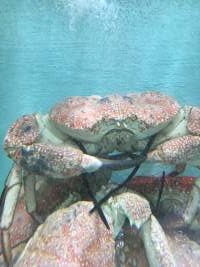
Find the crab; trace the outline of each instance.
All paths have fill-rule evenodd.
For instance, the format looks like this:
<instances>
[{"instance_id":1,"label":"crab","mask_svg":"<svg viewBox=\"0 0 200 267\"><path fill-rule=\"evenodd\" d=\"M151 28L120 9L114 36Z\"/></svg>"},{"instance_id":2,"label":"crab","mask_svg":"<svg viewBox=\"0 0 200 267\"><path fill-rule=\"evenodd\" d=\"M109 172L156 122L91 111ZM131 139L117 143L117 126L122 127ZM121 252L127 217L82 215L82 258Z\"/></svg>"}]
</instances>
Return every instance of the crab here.
<instances>
[{"instance_id":1,"label":"crab","mask_svg":"<svg viewBox=\"0 0 200 267\"><path fill-rule=\"evenodd\" d=\"M111 225L111 231L107 230L96 213L89 216L88 211L92 208L92 203L87 201L79 201L71 205L67 208L65 201L44 223L35 233L26 246L15 266L32 266L33 264L37 266L102 266L149 266L145 256L144 249L141 240L141 230L138 234L134 224L138 221L133 222L131 227L126 223L118 235L114 234L114 226L116 230L116 225L111 223L116 217L105 211L107 210L112 211L112 206L115 215L119 212L119 217L123 216L123 208L128 207L121 204L122 210L115 206L115 199L121 196L124 200L124 194L130 194L133 199L133 193L129 190L123 190L120 195L111 197L108 202L101 205ZM199 251L198 239L194 239L190 233L181 228L180 222L178 218L183 212L186 200L196 178L194 177L179 177L178 181L173 177L165 177L165 184L161 200L161 208L162 217L157 215L161 224L164 229L175 259L177 266L199 266L200 250ZM157 177L135 177L126 187L134 189L134 192L141 193L151 202L153 207L156 203L160 181ZM135 200L129 203L130 210L134 211L133 205L138 206L138 212L132 215L135 219L140 209L146 208L150 211L148 202L145 208L144 202L136 202L142 198L135 196ZM152 218L150 217L145 224L149 224ZM195 230L195 238L200 235ZM162 253L166 252L167 248L163 247ZM157 238L158 243L161 233ZM167 259L167 255L165 255L164 259ZM164 214L164 219L161 220ZM105 186L102 190L104 192Z\"/></svg>"},{"instance_id":2,"label":"crab","mask_svg":"<svg viewBox=\"0 0 200 267\"><path fill-rule=\"evenodd\" d=\"M132 192L124 191L118 195L110 198L109 201L102 205L103 210L110 225L110 231L105 227L97 214L89 215L89 211L92 207L92 203L84 201L77 202L67 208L60 209L50 215L46 220L36 231L28 243L14 266L60 266L83 266L88 267L97 266L108 267L115 267L114 257L115 253L114 238L123 225L126 218L130 218L130 225L140 231L140 236L146 245L146 253L150 266L176 266L166 238L161 226L151 212L148 201Z\"/></svg>"},{"instance_id":3,"label":"crab","mask_svg":"<svg viewBox=\"0 0 200 267\"><path fill-rule=\"evenodd\" d=\"M23 181L27 211L40 223L41 221L36 212L35 179L36 175L59 179L68 179L84 173L91 173L106 168L113 170L129 168L144 161L144 157L140 157L139 153L145 150L154 135L155 137L149 151L145 157L146 161L153 162L158 161L177 165L174 174L183 171L185 165L189 164L199 167L200 163L199 151L200 141L199 133L200 107L181 107L174 99L158 92L147 92L143 93L134 93L127 95L112 95L105 97L96 96L67 98L52 108L49 114L43 115L38 113L24 116L15 122L8 131L4 143L4 147L14 164L8 176L5 189L2 196L2 211L0 225L2 232L2 241L4 249L4 255L7 265L11 264L12 258L9 237L9 228L12 223L14 212L21 186ZM199 193L199 181L197 178L184 219L186 223L190 223L196 212ZM123 193L123 197L117 198L119 205L129 203L129 195ZM117 151L123 155L117 159L112 156ZM151 236L151 231L158 230L149 228L146 235ZM133 220L131 213L127 213L129 220ZM143 221L143 215L138 219ZM128 157L134 153L134 157ZM128 212L126 208L123 212ZM150 220L151 214L147 219Z\"/></svg>"}]
</instances>

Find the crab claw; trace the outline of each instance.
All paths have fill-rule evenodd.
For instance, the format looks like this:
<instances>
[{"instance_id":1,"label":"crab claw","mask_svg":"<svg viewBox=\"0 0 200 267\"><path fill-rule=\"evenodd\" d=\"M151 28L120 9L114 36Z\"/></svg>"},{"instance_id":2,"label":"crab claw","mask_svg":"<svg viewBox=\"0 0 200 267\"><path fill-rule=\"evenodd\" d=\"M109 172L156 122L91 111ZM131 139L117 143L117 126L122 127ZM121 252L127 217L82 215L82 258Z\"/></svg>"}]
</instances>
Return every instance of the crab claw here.
<instances>
[{"instance_id":1,"label":"crab claw","mask_svg":"<svg viewBox=\"0 0 200 267\"><path fill-rule=\"evenodd\" d=\"M170 248L164 232L157 220L152 214L148 201L144 198L134 193L129 191L130 192L124 192L120 194L109 199L107 203L102 206L105 215L112 228L115 237L116 237L123 225L127 218L132 228L134 225L139 232L141 239L143 240L149 264L149 266L154 267L175 267L176 265L174 258L170 250Z\"/></svg>"},{"instance_id":2,"label":"crab claw","mask_svg":"<svg viewBox=\"0 0 200 267\"><path fill-rule=\"evenodd\" d=\"M162 144L158 146L152 151L148 153L147 158L148 161L160 162L170 164L177 164L188 163L194 166L199 167L200 165L200 137L198 136L186 135L186 136L174 138L174 139L167 141Z\"/></svg>"},{"instance_id":3,"label":"crab claw","mask_svg":"<svg viewBox=\"0 0 200 267\"><path fill-rule=\"evenodd\" d=\"M67 142L65 137L59 135L55 128L51 127L48 116L42 116L38 114L24 116L16 121L9 129L4 141L4 147L10 158L12 158L17 165L22 167L27 172L51 177L64 179L70 177L76 176L85 173L95 172L101 168L108 168L114 170L124 169L129 168L144 159L136 157L133 160L127 157L116 160L100 158L84 154L82 150L76 147L76 145L72 142Z\"/></svg>"},{"instance_id":4,"label":"crab claw","mask_svg":"<svg viewBox=\"0 0 200 267\"><path fill-rule=\"evenodd\" d=\"M100 158L84 154L83 155L81 165L85 170L87 172L93 172L98 170L101 168L105 168L113 170L118 170L130 168L144 161L146 159L142 156L135 156L135 158L131 159L132 158L118 159L108 159Z\"/></svg>"},{"instance_id":5,"label":"crab claw","mask_svg":"<svg viewBox=\"0 0 200 267\"><path fill-rule=\"evenodd\" d=\"M198 168L200 168L200 136L187 135L182 137L178 137L168 141L160 145L154 150L148 153L147 160L151 162L153 161L162 162L169 164L175 164L176 166L175 176L180 173L184 171L185 164L189 164ZM199 207L200 197L200 178L196 179L192 190L191 190L189 199L183 215L182 215L184 223L190 226L194 219Z\"/></svg>"},{"instance_id":6,"label":"crab claw","mask_svg":"<svg viewBox=\"0 0 200 267\"><path fill-rule=\"evenodd\" d=\"M130 158L118 160L103 159L92 156L85 154L79 149L66 145L59 146L61 145L48 144L36 143L31 145L23 145L15 149L12 155L13 160L20 166L29 172L34 173L40 175L45 175L49 177L59 178L63 179L79 175L83 173L87 173L94 172L102 168L119 169L130 168L137 163L145 159L138 157L133 158L135 159L130 159Z\"/></svg>"}]
</instances>

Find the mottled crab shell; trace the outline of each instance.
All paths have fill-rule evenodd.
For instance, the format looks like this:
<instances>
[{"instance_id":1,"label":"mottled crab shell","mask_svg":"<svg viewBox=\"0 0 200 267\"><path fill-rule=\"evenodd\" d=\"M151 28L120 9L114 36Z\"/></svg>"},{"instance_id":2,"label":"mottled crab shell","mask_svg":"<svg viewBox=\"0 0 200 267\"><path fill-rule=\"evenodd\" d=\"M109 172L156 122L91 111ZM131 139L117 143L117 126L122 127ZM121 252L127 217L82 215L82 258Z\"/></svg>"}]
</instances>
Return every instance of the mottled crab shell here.
<instances>
[{"instance_id":1,"label":"mottled crab shell","mask_svg":"<svg viewBox=\"0 0 200 267\"><path fill-rule=\"evenodd\" d=\"M190 132L195 135L200 135L200 107L192 107L190 112L188 120L187 127L189 131Z\"/></svg>"},{"instance_id":2,"label":"mottled crab shell","mask_svg":"<svg viewBox=\"0 0 200 267\"><path fill-rule=\"evenodd\" d=\"M80 202L77 202L69 207L63 209L59 209L48 217L42 225L37 230L34 235L27 244L18 261L15 265L17 267L38 266L36 267L53 267L57 266L64 267L115 267L114 258L114 242L111 231L106 229L105 225L102 222L97 214L90 215L89 211L92 207L91 203L84 201Z\"/></svg>"},{"instance_id":3,"label":"mottled crab shell","mask_svg":"<svg viewBox=\"0 0 200 267\"><path fill-rule=\"evenodd\" d=\"M106 97L92 96L85 97L83 96L68 98L54 106L50 113L50 118L62 132L84 141L97 142L101 140L103 136L112 131L123 130L131 132L138 138L144 138L157 132L166 126L177 114L180 108L178 103L172 98L157 92L146 92L144 93L134 93L127 95L111 95Z\"/></svg>"}]
</instances>

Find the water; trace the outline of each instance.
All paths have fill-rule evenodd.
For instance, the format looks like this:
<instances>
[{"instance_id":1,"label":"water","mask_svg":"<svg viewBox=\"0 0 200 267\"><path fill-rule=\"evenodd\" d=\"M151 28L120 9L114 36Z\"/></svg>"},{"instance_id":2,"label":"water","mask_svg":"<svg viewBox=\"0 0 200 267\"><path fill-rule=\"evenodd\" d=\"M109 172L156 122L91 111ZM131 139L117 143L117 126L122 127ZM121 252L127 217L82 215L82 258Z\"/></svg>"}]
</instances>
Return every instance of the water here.
<instances>
[{"instance_id":1,"label":"water","mask_svg":"<svg viewBox=\"0 0 200 267\"><path fill-rule=\"evenodd\" d=\"M199 48L200 38L200 2L193 0L171 0L167 1L155 0L61 0L53 1L37 0L23 0L19 1L11 0L1 0L0 7L0 97L0 142L3 143L3 139L9 125L19 116L36 111L47 112L54 103L65 96L76 95L105 94L109 93L148 90L159 90L174 96L182 103L187 103L195 105L199 105L200 63L200 52ZM0 152L1 180L1 188L11 165L1 146Z\"/></svg>"}]
</instances>

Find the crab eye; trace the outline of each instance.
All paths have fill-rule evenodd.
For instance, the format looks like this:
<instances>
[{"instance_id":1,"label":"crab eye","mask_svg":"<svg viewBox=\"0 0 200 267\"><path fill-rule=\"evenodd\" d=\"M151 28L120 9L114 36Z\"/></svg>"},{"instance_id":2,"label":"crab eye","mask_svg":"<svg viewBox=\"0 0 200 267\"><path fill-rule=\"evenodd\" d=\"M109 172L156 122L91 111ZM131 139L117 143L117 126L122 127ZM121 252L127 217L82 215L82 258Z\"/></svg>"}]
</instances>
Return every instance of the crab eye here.
<instances>
[{"instance_id":1,"label":"crab eye","mask_svg":"<svg viewBox=\"0 0 200 267\"><path fill-rule=\"evenodd\" d=\"M23 126L22 124L22 130L26 133L31 131L32 129L32 125L28 124L24 124Z\"/></svg>"},{"instance_id":2,"label":"crab eye","mask_svg":"<svg viewBox=\"0 0 200 267\"><path fill-rule=\"evenodd\" d=\"M16 121L11 127L8 131L7 135L6 135L4 144L5 150L7 146L8 147L23 145L28 145L33 143L38 139L40 135L40 131L35 115L26 115Z\"/></svg>"}]
</instances>

